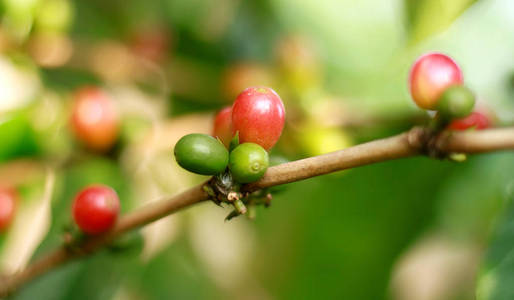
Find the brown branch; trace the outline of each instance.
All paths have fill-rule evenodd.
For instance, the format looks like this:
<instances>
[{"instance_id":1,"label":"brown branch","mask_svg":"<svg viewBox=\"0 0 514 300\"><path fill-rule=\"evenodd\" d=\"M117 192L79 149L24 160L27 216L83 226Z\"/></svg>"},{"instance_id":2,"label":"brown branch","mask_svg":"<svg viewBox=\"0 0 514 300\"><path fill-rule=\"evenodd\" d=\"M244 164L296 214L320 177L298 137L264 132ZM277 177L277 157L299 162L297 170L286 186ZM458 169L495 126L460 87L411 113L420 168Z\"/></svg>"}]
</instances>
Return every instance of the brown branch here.
<instances>
[{"instance_id":1,"label":"brown branch","mask_svg":"<svg viewBox=\"0 0 514 300\"><path fill-rule=\"evenodd\" d=\"M174 196L169 199L153 202L143 207L120 218L115 227L109 232L103 235L90 237L78 245L72 247L64 245L35 261L24 270L0 282L0 298L7 296L23 284L69 261L93 252L107 244L118 236L130 230L152 222L186 207L208 199L202 188L203 184L194 187Z\"/></svg>"},{"instance_id":2,"label":"brown branch","mask_svg":"<svg viewBox=\"0 0 514 300\"><path fill-rule=\"evenodd\" d=\"M308 158L269 168L264 177L260 180L244 187L244 191L252 191L276 185L293 182L325 174L378 162L418 155L426 152L425 145L433 145L439 153L477 153L506 150L514 150L514 127L497 129L472 132L452 133L445 132L428 143L426 132L420 128L415 128L408 132L391 137L370 142L327 154ZM110 242L118 236L132 229L140 227L191 205L207 200L207 196L201 184L168 199L152 203L123 216L112 230L104 235L91 237L72 248L63 246L35 261L24 270L0 282L0 297L6 296L27 282L69 261L93 252Z\"/></svg>"},{"instance_id":3,"label":"brown branch","mask_svg":"<svg viewBox=\"0 0 514 300\"><path fill-rule=\"evenodd\" d=\"M448 152L475 153L481 153L502 150L514 150L514 128L512 127L485 131L465 132L453 135L444 140L445 144L441 146L443 150Z\"/></svg>"}]
</instances>

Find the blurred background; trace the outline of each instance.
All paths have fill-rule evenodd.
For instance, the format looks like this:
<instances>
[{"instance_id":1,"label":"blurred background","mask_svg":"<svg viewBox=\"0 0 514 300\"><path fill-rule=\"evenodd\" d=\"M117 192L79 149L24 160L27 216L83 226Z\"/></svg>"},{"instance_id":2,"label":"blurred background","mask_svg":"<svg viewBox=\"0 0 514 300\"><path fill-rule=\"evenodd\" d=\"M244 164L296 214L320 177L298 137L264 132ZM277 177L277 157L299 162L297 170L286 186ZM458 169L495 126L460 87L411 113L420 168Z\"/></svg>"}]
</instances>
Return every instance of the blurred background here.
<instances>
[{"instance_id":1,"label":"blurred background","mask_svg":"<svg viewBox=\"0 0 514 300\"><path fill-rule=\"evenodd\" d=\"M9 227L0 234L0 273L7 275L21 270L31 260L61 244L71 221L70 206L75 194L91 182L111 185L120 196L123 213L206 180L179 168L173 157L174 142L187 133L211 131L214 112L229 105L246 86L269 85L280 94L287 110L286 130L272 154L292 160L328 152L397 133L427 122L428 114L416 108L408 96L407 71L416 57L427 51L440 51L453 57L462 67L466 84L478 94L479 107L493 117L496 127L514 124L514 2L510 0L302 0L150 0L0 0L0 185L15 191L17 202L16 214ZM13 299L418 299L476 299L514 299L514 206L514 152L477 155L460 164L420 157L376 164L287 185L275 194L270 208L260 208L253 222L242 216L226 223L223 219L230 211L207 202L156 222L122 238L115 245L92 256L67 265L28 284ZM114 105L119 123L115 141L108 147L94 150L76 136L70 122L77 91L86 86L101 89Z\"/></svg>"}]
</instances>

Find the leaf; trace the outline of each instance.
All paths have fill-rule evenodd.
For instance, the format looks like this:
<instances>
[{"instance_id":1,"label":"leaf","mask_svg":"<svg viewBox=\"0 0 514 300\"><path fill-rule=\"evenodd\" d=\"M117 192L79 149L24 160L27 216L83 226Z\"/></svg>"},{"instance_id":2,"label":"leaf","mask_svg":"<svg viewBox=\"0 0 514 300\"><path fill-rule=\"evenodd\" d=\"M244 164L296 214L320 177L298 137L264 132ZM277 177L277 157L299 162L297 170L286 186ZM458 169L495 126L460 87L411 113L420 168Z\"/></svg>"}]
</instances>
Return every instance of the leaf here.
<instances>
[{"instance_id":1,"label":"leaf","mask_svg":"<svg viewBox=\"0 0 514 300\"><path fill-rule=\"evenodd\" d=\"M229 147L229 152L230 152L236 148L239 144L239 132L238 130L230 142Z\"/></svg>"},{"instance_id":2,"label":"leaf","mask_svg":"<svg viewBox=\"0 0 514 300\"><path fill-rule=\"evenodd\" d=\"M504 190L511 180L514 169L514 155L510 153L497 153L484 156L469 157L467 162L459 164L457 169L449 175L442 185L438 198L440 199L437 209L437 224L444 232L457 239L463 239L481 241L490 236L494 227L494 220L505 210L504 203L505 199Z\"/></svg>"},{"instance_id":3,"label":"leaf","mask_svg":"<svg viewBox=\"0 0 514 300\"><path fill-rule=\"evenodd\" d=\"M507 210L503 219L499 224L496 230L495 235L490 246L483 263L481 272L479 276L476 292L477 300L503 300L514 299L514 207L514 194L513 194ZM512 181L510 186L514 186L514 181Z\"/></svg>"},{"instance_id":4,"label":"leaf","mask_svg":"<svg viewBox=\"0 0 514 300\"><path fill-rule=\"evenodd\" d=\"M0 141L2 141L2 145L0 148L0 162L8 160L17 157L28 155L32 155L37 153L37 147L34 138L34 133L32 129L26 112L22 110L10 113L0 114Z\"/></svg>"},{"instance_id":5,"label":"leaf","mask_svg":"<svg viewBox=\"0 0 514 300\"><path fill-rule=\"evenodd\" d=\"M454 0L450 1L436 0L405 0L404 3L405 7L406 21L407 29L410 41L414 43L418 42L434 34L441 32L451 25L454 20L458 17L477 0Z\"/></svg>"}]
</instances>

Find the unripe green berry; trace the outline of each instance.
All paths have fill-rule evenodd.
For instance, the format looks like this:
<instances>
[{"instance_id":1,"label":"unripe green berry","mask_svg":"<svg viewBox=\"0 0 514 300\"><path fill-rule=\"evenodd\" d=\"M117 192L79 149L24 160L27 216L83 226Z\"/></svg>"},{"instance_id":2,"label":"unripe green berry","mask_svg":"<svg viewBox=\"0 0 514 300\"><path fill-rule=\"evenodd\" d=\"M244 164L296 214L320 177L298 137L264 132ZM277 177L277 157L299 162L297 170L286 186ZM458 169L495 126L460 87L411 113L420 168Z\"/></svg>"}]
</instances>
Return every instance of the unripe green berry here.
<instances>
[{"instance_id":1,"label":"unripe green berry","mask_svg":"<svg viewBox=\"0 0 514 300\"><path fill-rule=\"evenodd\" d=\"M438 105L437 109L444 118L448 119L461 118L465 117L471 113L473 109L475 102L475 98L473 94L467 87L460 85L455 85L449 87L445 90L441 96L438 101Z\"/></svg>"},{"instance_id":2,"label":"unripe green berry","mask_svg":"<svg viewBox=\"0 0 514 300\"><path fill-rule=\"evenodd\" d=\"M226 168L228 164L229 155L227 150L223 144L218 140L209 135L203 134L190 134L181 138L177 143L174 150L176 160L179 165L185 169L191 172L203 175L215 175L223 172Z\"/></svg>"},{"instance_id":3,"label":"unripe green berry","mask_svg":"<svg viewBox=\"0 0 514 300\"><path fill-rule=\"evenodd\" d=\"M269 165L269 160L268 153L259 145L252 143L243 143L238 146L230 153L229 168L235 181L241 183L250 183L259 180L265 173Z\"/></svg>"}]
</instances>

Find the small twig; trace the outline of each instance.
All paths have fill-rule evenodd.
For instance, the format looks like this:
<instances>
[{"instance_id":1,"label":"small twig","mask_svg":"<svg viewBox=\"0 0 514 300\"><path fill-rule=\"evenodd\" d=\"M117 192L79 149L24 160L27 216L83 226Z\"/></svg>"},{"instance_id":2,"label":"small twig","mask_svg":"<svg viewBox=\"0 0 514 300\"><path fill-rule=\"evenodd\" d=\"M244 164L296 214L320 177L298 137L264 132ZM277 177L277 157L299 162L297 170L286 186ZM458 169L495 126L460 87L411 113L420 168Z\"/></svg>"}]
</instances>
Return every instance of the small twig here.
<instances>
[{"instance_id":1,"label":"small twig","mask_svg":"<svg viewBox=\"0 0 514 300\"><path fill-rule=\"evenodd\" d=\"M425 130L421 128L415 128L408 132L387 138L373 141L338 151L287 163L269 168L262 180L241 187L244 192L250 192L276 185L293 182L342 170L379 162L423 154L427 146L439 153L466 153L470 154L506 150L514 150L514 127L479 131L445 133L427 140ZM152 203L136 210L121 217L115 227L109 232L103 235L88 238L77 245L82 251L71 251L64 246L36 260L24 270L0 282L0 297L6 296L31 280L69 261L93 252L109 243L118 236L132 229L140 227L173 213L181 209L206 200L208 196L204 188L205 183L194 187L168 199Z\"/></svg>"}]
</instances>

